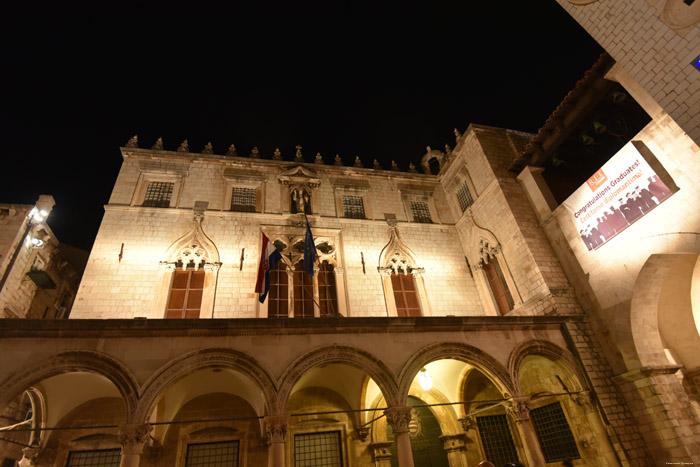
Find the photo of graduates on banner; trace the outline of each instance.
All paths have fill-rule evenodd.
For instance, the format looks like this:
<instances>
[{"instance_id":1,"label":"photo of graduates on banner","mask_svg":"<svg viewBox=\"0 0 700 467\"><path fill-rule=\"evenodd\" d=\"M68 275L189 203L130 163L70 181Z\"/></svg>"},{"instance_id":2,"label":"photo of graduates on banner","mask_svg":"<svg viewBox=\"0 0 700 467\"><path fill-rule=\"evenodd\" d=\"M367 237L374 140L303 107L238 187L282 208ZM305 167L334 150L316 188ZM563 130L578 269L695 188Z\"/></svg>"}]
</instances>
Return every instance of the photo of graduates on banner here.
<instances>
[{"instance_id":1,"label":"photo of graduates on banner","mask_svg":"<svg viewBox=\"0 0 700 467\"><path fill-rule=\"evenodd\" d=\"M653 170L632 144L628 145L609 161L563 203L567 211L571 213L581 238L589 251L595 250L652 210L669 197L673 193Z\"/></svg>"}]
</instances>

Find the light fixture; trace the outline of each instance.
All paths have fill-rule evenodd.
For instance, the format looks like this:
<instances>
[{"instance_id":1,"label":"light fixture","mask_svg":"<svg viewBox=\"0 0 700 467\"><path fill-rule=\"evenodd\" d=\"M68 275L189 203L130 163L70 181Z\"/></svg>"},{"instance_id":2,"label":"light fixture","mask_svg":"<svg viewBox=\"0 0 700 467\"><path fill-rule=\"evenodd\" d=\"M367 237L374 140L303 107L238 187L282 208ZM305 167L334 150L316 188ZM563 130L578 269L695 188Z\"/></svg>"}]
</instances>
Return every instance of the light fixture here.
<instances>
[{"instance_id":1,"label":"light fixture","mask_svg":"<svg viewBox=\"0 0 700 467\"><path fill-rule=\"evenodd\" d=\"M425 391L429 391L432 387L432 377L425 368L422 368L418 374L418 381L421 387Z\"/></svg>"},{"instance_id":2,"label":"light fixture","mask_svg":"<svg viewBox=\"0 0 700 467\"><path fill-rule=\"evenodd\" d=\"M31 237L30 240L30 247L33 248L39 248L43 247L45 242L41 239L36 237Z\"/></svg>"}]
</instances>

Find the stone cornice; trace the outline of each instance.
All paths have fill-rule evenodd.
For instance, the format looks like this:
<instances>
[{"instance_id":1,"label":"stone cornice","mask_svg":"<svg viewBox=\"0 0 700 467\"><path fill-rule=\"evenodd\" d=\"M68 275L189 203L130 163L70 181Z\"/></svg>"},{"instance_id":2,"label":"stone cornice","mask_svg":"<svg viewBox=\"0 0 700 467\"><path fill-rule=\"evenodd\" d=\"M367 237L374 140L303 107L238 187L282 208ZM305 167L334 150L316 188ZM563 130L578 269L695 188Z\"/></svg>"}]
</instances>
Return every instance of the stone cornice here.
<instances>
[{"instance_id":1,"label":"stone cornice","mask_svg":"<svg viewBox=\"0 0 700 467\"><path fill-rule=\"evenodd\" d=\"M0 338L82 338L193 337L216 336L272 335L339 334L383 334L437 332L460 333L468 332L522 330L558 330L566 322L586 320L583 315L569 316L510 316L392 318L381 317L373 318L341 318L279 319L254 318L232 319L181 319L175 320L157 319L153 320L139 319L80 319L58 320L7 319L0 320Z\"/></svg>"}]
</instances>

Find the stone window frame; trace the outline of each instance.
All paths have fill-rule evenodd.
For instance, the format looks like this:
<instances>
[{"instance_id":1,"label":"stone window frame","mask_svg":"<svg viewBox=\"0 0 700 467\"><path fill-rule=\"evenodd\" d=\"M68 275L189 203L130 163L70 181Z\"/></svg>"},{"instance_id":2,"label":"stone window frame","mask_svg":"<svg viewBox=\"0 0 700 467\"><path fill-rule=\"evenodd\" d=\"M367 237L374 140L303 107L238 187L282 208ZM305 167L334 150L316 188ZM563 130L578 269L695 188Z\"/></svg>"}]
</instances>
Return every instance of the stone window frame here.
<instances>
[{"instance_id":1,"label":"stone window frame","mask_svg":"<svg viewBox=\"0 0 700 467\"><path fill-rule=\"evenodd\" d=\"M223 174L225 185L224 197L222 205L222 211L235 212L240 211L231 211L231 204L234 188L244 188L256 190L255 213L263 213L265 208L265 179L260 177L242 176L226 173ZM240 213L253 214L250 212L240 212Z\"/></svg>"},{"instance_id":2,"label":"stone window frame","mask_svg":"<svg viewBox=\"0 0 700 467\"><path fill-rule=\"evenodd\" d=\"M473 255L470 255L469 260L471 267L475 272L474 277L476 286L488 315L501 316L506 316L512 314L523 302L502 251L500 243L494 238L482 234L474 243L470 249ZM513 302L512 308L506 313L501 312L488 280L486 273L483 269L483 263L488 262L490 257L496 257L503 276L504 284Z\"/></svg>"},{"instance_id":3,"label":"stone window frame","mask_svg":"<svg viewBox=\"0 0 700 467\"><path fill-rule=\"evenodd\" d=\"M358 219L351 217L346 217L343 205L343 196L353 196L362 198L363 207L366 221L373 219L373 214L369 196L369 183L365 180L341 180L334 183L334 187L337 217L348 219Z\"/></svg>"},{"instance_id":4,"label":"stone window frame","mask_svg":"<svg viewBox=\"0 0 700 467\"><path fill-rule=\"evenodd\" d=\"M434 192L427 190L419 190L407 188L400 188L399 191L401 195L405 214L408 222L415 223L426 224L426 222L422 222L414 219L411 202L423 202L427 204L431 220L431 224L441 224L440 217L435 202Z\"/></svg>"},{"instance_id":5,"label":"stone window frame","mask_svg":"<svg viewBox=\"0 0 700 467\"><path fill-rule=\"evenodd\" d=\"M576 429L576 425L572 424L568 406L569 401L565 401L562 396L550 396L532 400L531 398L528 403L529 408L528 410L532 425L532 429L539 446L540 440L536 433L535 422L532 416L532 411L553 404L558 403L560 407L579 454L579 457L573 459L586 459L583 455L586 449L582 449L581 443ZM544 452L540 446L542 456L544 460ZM552 461L556 463L561 461Z\"/></svg>"},{"instance_id":6,"label":"stone window frame","mask_svg":"<svg viewBox=\"0 0 700 467\"><path fill-rule=\"evenodd\" d=\"M107 450L112 450L119 449L123 456L123 448L116 435L105 433L105 429L94 429L86 430L80 438L64 443L59 443L54 460L56 465L66 466L71 451Z\"/></svg>"},{"instance_id":7,"label":"stone window frame","mask_svg":"<svg viewBox=\"0 0 700 467\"><path fill-rule=\"evenodd\" d=\"M332 265L336 281L335 288L338 308L336 312L343 316L348 316L348 308L344 269L342 265L342 255L340 247L340 230L334 229L314 229L314 239L317 246L324 243L328 243L334 248L329 253L325 254L318 249L318 264L314 265L313 287L314 299L320 305L318 283L320 264L325 261ZM305 226L296 228L284 227L269 227L262 230L272 243L279 241L284 242L286 246L282 253L282 263L286 269L288 283L288 318L294 318L294 269L296 264L303 259L303 253L293 250L294 245L305 240ZM257 318L269 318L268 312L269 296L264 303L257 302ZM320 307L314 304L314 318L320 317Z\"/></svg>"},{"instance_id":8,"label":"stone window frame","mask_svg":"<svg viewBox=\"0 0 700 467\"><path fill-rule=\"evenodd\" d=\"M300 426L291 424L288 426L289 442L285 443L286 451L286 455L292 465L294 462L294 439L295 435L315 434L338 431L340 432L341 465L346 466L351 465L349 457L350 449L348 432L350 431L345 423L339 421L331 423L313 420L304 420L304 424Z\"/></svg>"},{"instance_id":9,"label":"stone window frame","mask_svg":"<svg viewBox=\"0 0 700 467\"><path fill-rule=\"evenodd\" d=\"M452 206L453 212L457 214L455 218L458 219L473 208L474 205L477 204L479 197L479 193L478 193L466 166L461 168L457 174L445 185L446 187L445 191L448 195L448 204ZM458 194L459 191L465 183L473 200L472 204L463 210L459 201Z\"/></svg>"},{"instance_id":10,"label":"stone window frame","mask_svg":"<svg viewBox=\"0 0 700 467\"><path fill-rule=\"evenodd\" d=\"M146 171L142 170L138 180L130 206L135 207L142 207L148 209L162 209L175 208L179 206L180 198L184 181L186 175L170 173L162 173L151 171ZM173 189L168 208L162 207L143 207L148 186L150 182L158 182L173 183Z\"/></svg>"},{"instance_id":11,"label":"stone window frame","mask_svg":"<svg viewBox=\"0 0 700 467\"><path fill-rule=\"evenodd\" d=\"M189 444L224 442L236 441L239 443L238 462L239 467L247 465L248 449L248 437L245 432L231 430L231 426L224 426L217 422L201 422L193 425L179 436L177 443L176 458L175 466L186 466L187 450ZM217 433L217 429L222 430Z\"/></svg>"}]
</instances>

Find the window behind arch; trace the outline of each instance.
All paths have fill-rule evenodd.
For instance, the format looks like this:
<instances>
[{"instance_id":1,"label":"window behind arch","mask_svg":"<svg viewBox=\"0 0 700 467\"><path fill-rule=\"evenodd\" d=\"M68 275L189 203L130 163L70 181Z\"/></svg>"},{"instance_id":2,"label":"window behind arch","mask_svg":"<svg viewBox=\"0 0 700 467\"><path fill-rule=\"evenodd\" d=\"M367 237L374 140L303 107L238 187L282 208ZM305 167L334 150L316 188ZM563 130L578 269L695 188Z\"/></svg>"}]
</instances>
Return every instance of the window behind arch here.
<instances>
[{"instance_id":1,"label":"window behind arch","mask_svg":"<svg viewBox=\"0 0 700 467\"><path fill-rule=\"evenodd\" d=\"M327 261L323 261L320 266L318 273L318 286L319 294L320 316L335 316L338 312L338 305L334 269L333 265Z\"/></svg>"},{"instance_id":2,"label":"window behind arch","mask_svg":"<svg viewBox=\"0 0 700 467\"><path fill-rule=\"evenodd\" d=\"M275 267L270 270L270 288L268 296L268 317L287 317L289 311L288 276L286 270L286 265L283 261L279 261Z\"/></svg>"},{"instance_id":3,"label":"window behind arch","mask_svg":"<svg viewBox=\"0 0 700 467\"><path fill-rule=\"evenodd\" d=\"M294 308L294 317L314 317L313 286L312 277L304 270L304 266L302 261L296 263L294 270L293 284Z\"/></svg>"},{"instance_id":4,"label":"window behind arch","mask_svg":"<svg viewBox=\"0 0 700 467\"><path fill-rule=\"evenodd\" d=\"M417 294L416 289L415 279L411 273L405 274L401 271L398 273L395 272L391 274L391 279L393 292L396 305L397 315L400 317L410 317L421 316L421 311Z\"/></svg>"},{"instance_id":5,"label":"window behind arch","mask_svg":"<svg viewBox=\"0 0 700 467\"><path fill-rule=\"evenodd\" d=\"M190 268L184 270L177 268L174 272L166 313L166 318L199 318L201 306L204 285L205 271L201 268L197 270Z\"/></svg>"}]
</instances>

